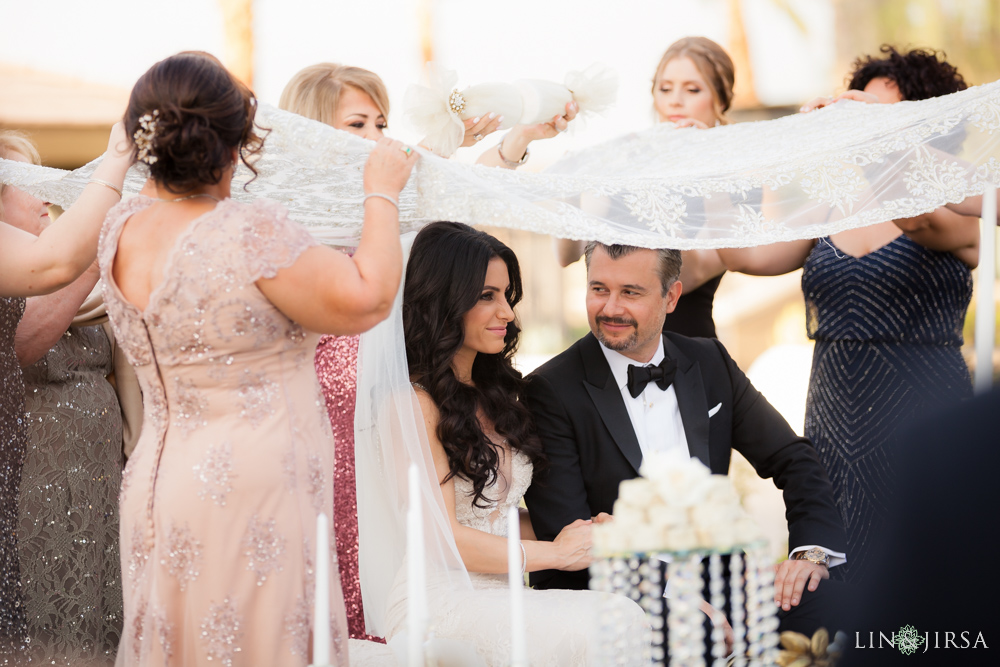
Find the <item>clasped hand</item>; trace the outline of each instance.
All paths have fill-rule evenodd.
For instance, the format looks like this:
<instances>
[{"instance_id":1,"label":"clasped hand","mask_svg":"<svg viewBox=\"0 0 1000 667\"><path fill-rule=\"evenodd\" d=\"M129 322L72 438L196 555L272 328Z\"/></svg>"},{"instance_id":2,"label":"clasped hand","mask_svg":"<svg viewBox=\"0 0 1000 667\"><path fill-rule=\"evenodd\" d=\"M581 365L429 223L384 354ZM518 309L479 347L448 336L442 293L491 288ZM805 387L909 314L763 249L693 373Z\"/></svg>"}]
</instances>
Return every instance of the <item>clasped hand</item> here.
<instances>
[{"instance_id":1,"label":"clasped hand","mask_svg":"<svg viewBox=\"0 0 1000 667\"><path fill-rule=\"evenodd\" d=\"M553 541L553 543L561 557L562 564L558 569L566 571L578 571L588 568L592 561L592 520L578 519L563 528Z\"/></svg>"}]
</instances>

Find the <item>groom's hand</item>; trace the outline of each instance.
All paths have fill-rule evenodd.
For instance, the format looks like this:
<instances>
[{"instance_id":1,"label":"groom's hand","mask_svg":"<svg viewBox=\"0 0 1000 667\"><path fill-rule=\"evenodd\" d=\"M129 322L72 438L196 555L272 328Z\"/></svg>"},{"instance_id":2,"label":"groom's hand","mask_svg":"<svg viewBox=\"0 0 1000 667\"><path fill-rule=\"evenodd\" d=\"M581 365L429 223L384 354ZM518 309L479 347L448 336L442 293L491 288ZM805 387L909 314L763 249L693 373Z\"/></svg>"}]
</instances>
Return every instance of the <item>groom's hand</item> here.
<instances>
[{"instance_id":1,"label":"groom's hand","mask_svg":"<svg viewBox=\"0 0 1000 667\"><path fill-rule=\"evenodd\" d=\"M806 560L794 560L788 559L776 566L775 583L775 602L782 610L787 611L800 603L804 589L808 585L808 591L815 591L818 587L820 580L829 578L829 569L824 565L816 564Z\"/></svg>"}]
</instances>

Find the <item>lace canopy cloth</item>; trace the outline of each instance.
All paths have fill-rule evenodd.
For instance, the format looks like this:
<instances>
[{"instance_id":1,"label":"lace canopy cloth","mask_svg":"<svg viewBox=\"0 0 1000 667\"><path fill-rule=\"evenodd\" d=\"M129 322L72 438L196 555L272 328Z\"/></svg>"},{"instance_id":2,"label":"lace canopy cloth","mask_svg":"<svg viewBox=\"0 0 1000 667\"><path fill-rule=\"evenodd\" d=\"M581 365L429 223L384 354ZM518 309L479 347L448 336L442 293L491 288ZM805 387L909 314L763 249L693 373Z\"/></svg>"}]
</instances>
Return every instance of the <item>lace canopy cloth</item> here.
<instances>
[{"instance_id":1,"label":"lace canopy cloth","mask_svg":"<svg viewBox=\"0 0 1000 667\"><path fill-rule=\"evenodd\" d=\"M404 232L438 219L521 229L566 238L655 247L693 248L740 247L822 236L853 228L917 214L982 193L988 184L1000 184L1000 81L937 98L886 105L843 101L813 113L702 130L661 125L570 154L543 173L524 173L448 161L425 151L399 201ZM241 165L234 181L233 198L247 201L261 196L279 201L322 242L333 245L356 245L363 218L362 171L372 142L263 104L257 122L270 130L255 178ZM95 167L95 162L71 172L0 160L0 180L65 207L73 203ZM128 174L126 193L138 193L146 176L139 165Z\"/></svg>"}]
</instances>

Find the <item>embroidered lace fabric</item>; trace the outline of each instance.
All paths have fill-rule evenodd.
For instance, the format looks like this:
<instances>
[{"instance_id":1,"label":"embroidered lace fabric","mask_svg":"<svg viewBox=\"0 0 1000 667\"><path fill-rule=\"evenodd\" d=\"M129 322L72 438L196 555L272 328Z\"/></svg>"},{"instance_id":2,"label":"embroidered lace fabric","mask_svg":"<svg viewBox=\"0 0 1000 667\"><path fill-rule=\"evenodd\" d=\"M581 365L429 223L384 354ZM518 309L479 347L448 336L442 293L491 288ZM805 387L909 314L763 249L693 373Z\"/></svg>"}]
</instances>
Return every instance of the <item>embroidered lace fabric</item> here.
<instances>
[{"instance_id":1,"label":"embroidered lace fabric","mask_svg":"<svg viewBox=\"0 0 1000 667\"><path fill-rule=\"evenodd\" d=\"M887 105L844 101L819 111L762 122L728 125L697 132L662 124L572 154L543 173L525 173L446 161L425 151L399 201L404 231L436 218L523 229L559 237L656 247L699 248L753 245L828 235L848 229L918 214L983 192L988 184L1000 184L1000 81L928 100ZM292 218L306 225L318 240L332 244L356 245L363 216L361 172L372 143L314 121L261 104L258 122L272 130L257 168L261 176L243 188L252 175L242 166L234 181L233 196L244 201L264 196L285 203ZM71 205L94 170L94 162L72 173L0 160L0 179L60 205ZM139 166L127 178L126 192L137 193L146 177Z\"/></svg>"},{"instance_id":2,"label":"embroidered lace fabric","mask_svg":"<svg viewBox=\"0 0 1000 667\"><path fill-rule=\"evenodd\" d=\"M124 472L121 493L121 552L125 623L116 665L307 665L313 607L316 515L332 507L333 440L312 362L318 336L303 330L274 307L253 284L260 278L273 276L316 242L302 227L288 221L282 205L262 200L251 205L225 200L187 226L167 256L163 282L152 291L147 309L141 311L123 298L111 275L118 239L126 219L153 201L140 197L123 202L108 214L99 247L106 307L117 338L137 372L146 403L142 433ZM333 616L331 627L334 665L347 665L347 633L338 576L329 582ZM330 572L337 573L336 551L330 548Z\"/></svg>"},{"instance_id":3,"label":"embroidered lace fabric","mask_svg":"<svg viewBox=\"0 0 1000 667\"><path fill-rule=\"evenodd\" d=\"M112 372L112 347L102 326L71 327L43 358L25 370L25 419L28 431L28 443L19 496L19 551L30 642L28 654L32 661L48 665L107 664L114 660L122 629L121 564L119 550L118 494L122 468L122 420L116 393L105 377Z\"/></svg>"}]
</instances>

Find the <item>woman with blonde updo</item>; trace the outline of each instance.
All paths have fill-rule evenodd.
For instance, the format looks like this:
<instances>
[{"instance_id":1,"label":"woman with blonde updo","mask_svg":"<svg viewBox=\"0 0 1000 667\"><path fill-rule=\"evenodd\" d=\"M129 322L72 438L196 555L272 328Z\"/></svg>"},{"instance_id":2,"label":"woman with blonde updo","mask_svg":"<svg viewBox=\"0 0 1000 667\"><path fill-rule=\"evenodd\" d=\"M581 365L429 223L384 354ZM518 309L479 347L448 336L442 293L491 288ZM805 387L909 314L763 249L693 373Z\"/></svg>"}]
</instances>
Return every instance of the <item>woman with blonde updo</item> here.
<instances>
[{"instance_id":1,"label":"woman with blonde updo","mask_svg":"<svg viewBox=\"0 0 1000 667\"><path fill-rule=\"evenodd\" d=\"M662 56L652 79L652 96L656 122L671 122L678 128L692 127L702 129L728 124L727 113L732 102L735 72L731 58L720 45L705 37L694 36L680 39L669 46ZM682 252L683 264L679 280L683 286L683 292L674 311L666 315L664 330L690 336L717 337L712 314L714 295L726 270L715 250L690 250ZM586 243L582 241L560 240L557 244L557 254L561 266L567 266L581 258Z\"/></svg>"},{"instance_id":2,"label":"woman with blonde updo","mask_svg":"<svg viewBox=\"0 0 1000 667\"><path fill-rule=\"evenodd\" d=\"M335 470L334 519L338 558L351 638L373 638L366 635L358 571L357 495L355 483L354 416L356 401L357 336L326 336L321 339L316 351L315 364L337 444ZM373 72L362 68L329 63L320 63L300 70L288 83L282 93L279 104L281 108L373 141L381 139L388 127L389 94L381 78ZM530 141L551 137L564 130L576 114L576 103L569 103L566 115L538 125L514 127L501 143L503 156L521 160ZM466 132L462 146L472 146L499 127L502 117L487 116L465 120ZM497 151L487 151L480 159L481 164L510 167L499 160Z\"/></svg>"}]
</instances>

